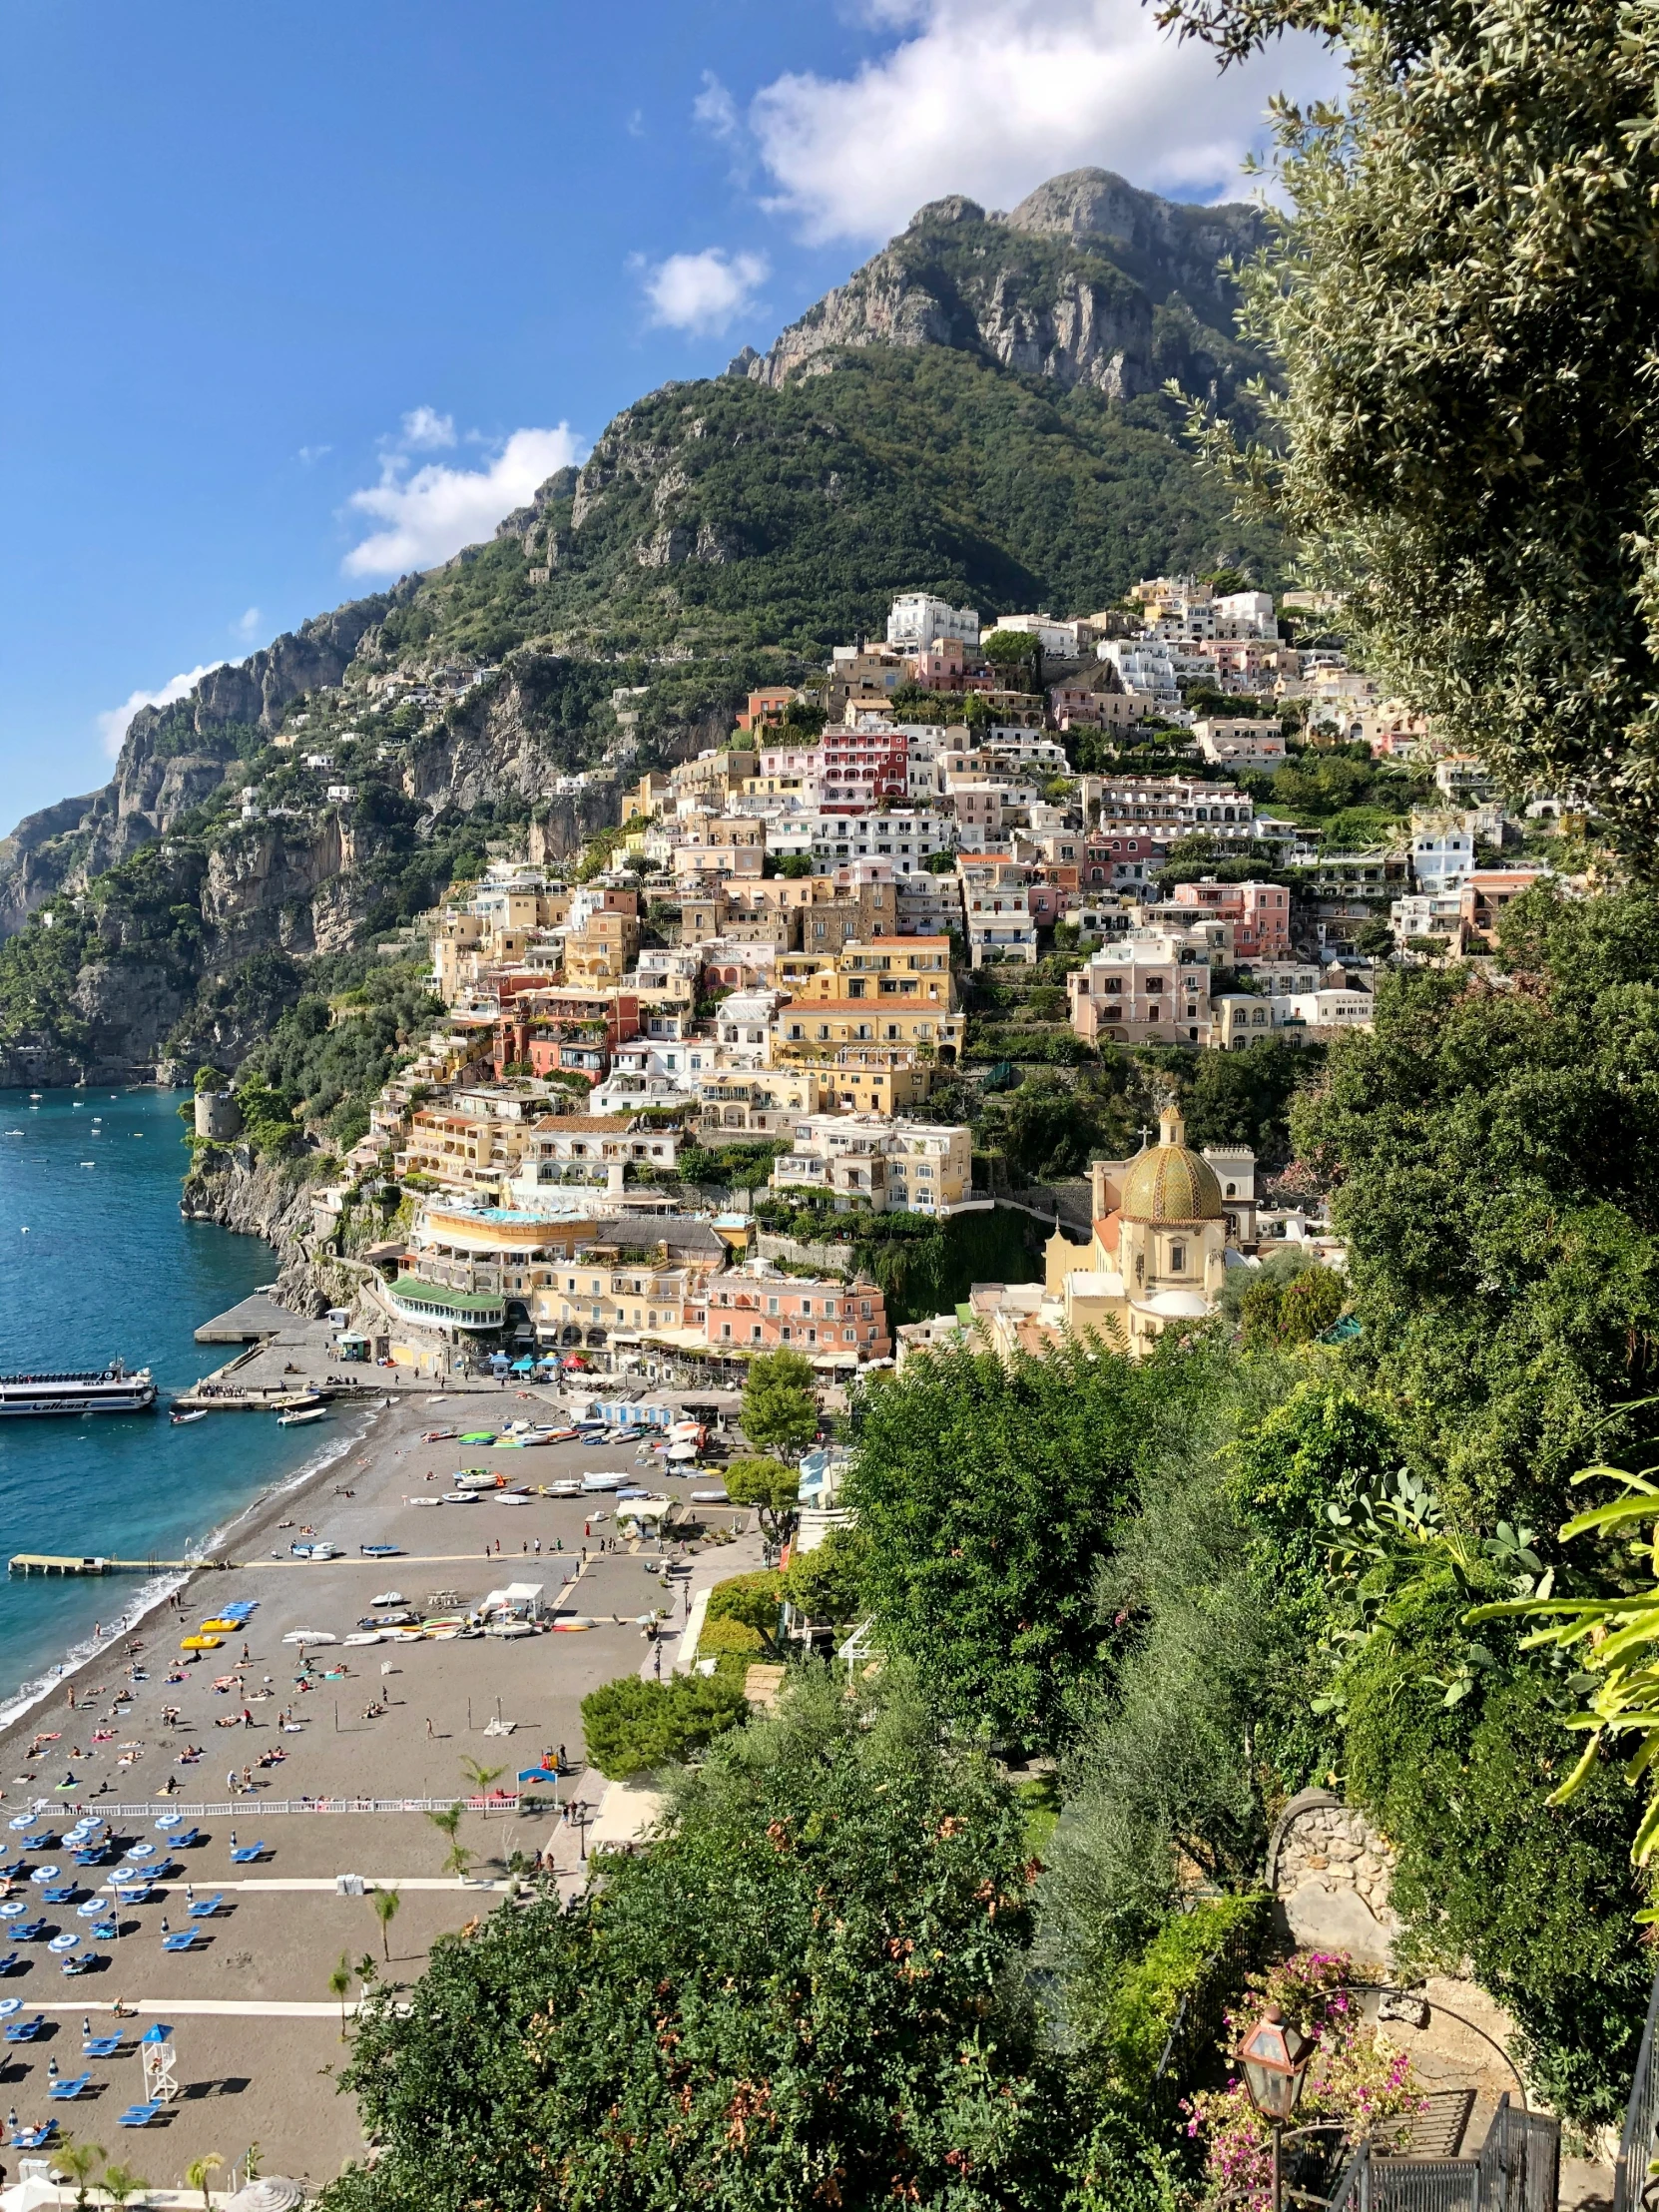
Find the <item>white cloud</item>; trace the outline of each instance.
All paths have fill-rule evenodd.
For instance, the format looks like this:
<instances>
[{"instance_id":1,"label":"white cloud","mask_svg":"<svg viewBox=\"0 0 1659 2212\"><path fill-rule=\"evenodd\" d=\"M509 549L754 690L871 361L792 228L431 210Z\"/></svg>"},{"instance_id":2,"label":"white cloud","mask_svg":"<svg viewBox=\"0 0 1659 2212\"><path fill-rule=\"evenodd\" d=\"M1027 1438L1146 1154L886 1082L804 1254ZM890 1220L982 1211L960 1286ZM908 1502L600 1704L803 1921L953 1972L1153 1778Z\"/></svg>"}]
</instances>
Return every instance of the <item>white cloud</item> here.
<instances>
[{"instance_id":1,"label":"white cloud","mask_svg":"<svg viewBox=\"0 0 1659 2212\"><path fill-rule=\"evenodd\" d=\"M348 576L394 575L441 563L465 546L488 538L507 511L525 503L548 476L579 459L582 443L564 422L554 428L516 429L484 467L468 470L430 461L410 474L407 453L392 451L383 456L380 482L352 494L346 504L357 514L381 525L346 555L341 567ZM430 413L419 408L404 420L406 425Z\"/></svg>"},{"instance_id":2,"label":"white cloud","mask_svg":"<svg viewBox=\"0 0 1659 2212\"><path fill-rule=\"evenodd\" d=\"M157 691L135 690L120 707L100 713L96 718L107 754L112 758L118 756L131 721L141 709L151 706L166 706L186 696L211 669L226 665L223 661L216 661L176 676Z\"/></svg>"},{"instance_id":3,"label":"white cloud","mask_svg":"<svg viewBox=\"0 0 1659 2212\"><path fill-rule=\"evenodd\" d=\"M702 90L693 104L694 121L721 142L730 142L738 136L740 128L739 111L731 92L713 71L704 70L702 81Z\"/></svg>"},{"instance_id":4,"label":"white cloud","mask_svg":"<svg viewBox=\"0 0 1659 2212\"><path fill-rule=\"evenodd\" d=\"M713 247L700 253L673 255L651 271L645 284L654 322L702 334L719 333L752 304L756 291L769 275L769 264L764 256L743 252L731 256Z\"/></svg>"},{"instance_id":5,"label":"white cloud","mask_svg":"<svg viewBox=\"0 0 1659 2212\"><path fill-rule=\"evenodd\" d=\"M302 445L298 450L297 456L303 466L309 468L319 459L333 450L330 444Z\"/></svg>"},{"instance_id":6,"label":"white cloud","mask_svg":"<svg viewBox=\"0 0 1659 2212\"><path fill-rule=\"evenodd\" d=\"M1048 177L1084 165L1110 168L1145 188L1205 201L1240 193L1242 159L1263 141L1266 105L1277 89L1301 98L1341 89L1340 62L1312 38L1286 38L1243 66L1221 72L1209 47L1162 32L1140 0L873 0L865 12L890 31L909 34L845 79L787 73L762 89L750 107L750 130L778 190L770 207L795 217L809 242L886 239L928 200L961 191L991 208L1008 208Z\"/></svg>"},{"instance_id":7,"label":"white cloud","mask_svg":"<svg viewBox=\"0 0 1659 2212\"><path fill-rule=\"evenodd\" d=\"M250 606L231 627L235 635L244 642L251 644L258 633L262 620L262 610L257 606Z\"/></svg>"},{"instance_id":8,"label":"white cloud","mask_svg":"<svg viewBox=\"0 0 1659 2212\"><path fill-rule=\"evenodd\" d=\"M429 406L421 405L405 413L401 425L401 442L403 446L418 449L439 449L453 447L456 442L453 416L440 414Z\"/></svg>"}]
</instances>

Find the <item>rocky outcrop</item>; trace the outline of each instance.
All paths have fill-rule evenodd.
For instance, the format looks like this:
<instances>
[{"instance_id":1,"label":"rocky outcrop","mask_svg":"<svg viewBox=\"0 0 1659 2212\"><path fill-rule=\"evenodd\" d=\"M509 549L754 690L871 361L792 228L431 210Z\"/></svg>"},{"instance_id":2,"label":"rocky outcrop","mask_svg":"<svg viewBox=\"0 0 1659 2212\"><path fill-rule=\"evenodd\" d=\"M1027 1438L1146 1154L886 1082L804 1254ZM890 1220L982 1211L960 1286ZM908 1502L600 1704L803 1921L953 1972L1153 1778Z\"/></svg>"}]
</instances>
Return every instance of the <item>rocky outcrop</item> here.
<instances>
[{"instance_id":1,"label":"rocky outcrop","mask_svg":"<svg viewBox=\"0 0 1659 2212\"><path fill-rule=\"evenodd\" d=\"M824 368L836 348L877 344L911 347L933 344L978 352L1006 367L1070 388L1081 384L1119 398L1158 388L1170 366L1160 355L1157 309L1175 303L1199 324L1229 329L1237 296L1222 263L1252 251L1263 235L1263 216L1247 205L1199 210L1140 191L1108 171L1085 170L1050 181L1007 216L989 216L972 201L955 195L922 208L902 235L787 329L764 356L746 348L729 371L773 387Z\"/></svg>"},{"instance_id":2,"label":"rocky outcrop","mask_svg":"<svg viewBox=\"0 0 1659 2212\"><path fill-rule=\"evenodd\" d=\"M339 683L363 639L372 635L398 594L351 602L284 634L243 662L210 670L186 697L163 708L142 708L128 727L114 778L98 792L60 803L22 821L0 844L0 936L13 933L45 900L61 889L75 890L157 837L219 789L237 755L234 733L243 728L275 731L290 701L306 691Z\"/></svg>"},{"instance_id":3,"label":"rocky outcrop","mask_svg":"<svg viewBox=\"0 0 1659 2212\"><path fill-rule=\"evenodd\" d=\"M200 1150L181 1197L181 1212L187 1219L212 1222L235 1232L262 1238L275 1248L277 1260L276 1297L287 1311L313 1316L324 1313L343 1287L348 1305L353 1285L341 1283L326 1260L313 1257L310 1246L313 1229L311 1185L304 1160L274 1161L254 1156L247 1145Z\"/></svg>"}]
</instances>

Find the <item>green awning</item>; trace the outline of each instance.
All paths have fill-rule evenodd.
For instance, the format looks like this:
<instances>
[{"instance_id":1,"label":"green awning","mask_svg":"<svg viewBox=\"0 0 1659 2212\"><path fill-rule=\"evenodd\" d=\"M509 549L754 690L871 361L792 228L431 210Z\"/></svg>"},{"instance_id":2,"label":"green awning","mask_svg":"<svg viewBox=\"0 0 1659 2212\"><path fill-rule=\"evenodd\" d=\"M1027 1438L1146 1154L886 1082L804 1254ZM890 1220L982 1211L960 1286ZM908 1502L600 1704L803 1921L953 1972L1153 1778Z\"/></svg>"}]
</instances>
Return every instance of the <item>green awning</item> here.
<instances>
[{"instance_id":1,"label":"green awning","mask_svg":"<svg viewBox=\"0 0 1659 2212\"><path fill-rule=\"evenodd\" d=\"M433 1308L458 1315L479 1316L489 1315L500 1316L504 1311L504 1299L499 1295L471 1293L416 1278L400 1276L390 1285L390 1296L406 1305Z\"/></svg>"}]
</instances>

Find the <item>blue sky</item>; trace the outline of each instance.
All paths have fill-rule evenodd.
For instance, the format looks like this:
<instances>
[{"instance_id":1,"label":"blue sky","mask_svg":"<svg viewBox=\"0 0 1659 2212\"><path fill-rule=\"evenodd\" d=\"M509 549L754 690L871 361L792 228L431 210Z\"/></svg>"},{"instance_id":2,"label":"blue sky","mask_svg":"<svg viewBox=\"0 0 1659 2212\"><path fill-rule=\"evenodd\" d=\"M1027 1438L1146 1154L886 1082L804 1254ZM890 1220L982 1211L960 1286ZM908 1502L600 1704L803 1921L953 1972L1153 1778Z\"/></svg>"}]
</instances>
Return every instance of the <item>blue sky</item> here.
<instances>
[{"instance_id":1,"label":"blue sky","mask_svg":"<svg viewBox=\"0 0 1659 2212\"><path fill-rule=\"evenodd\" d=\"M480 535L555 464L581 454L617 408L667 378L716 372L745 341L761 344L931 198L957 189L1004 208L1048 175L1093 161L1178 198L1210 200L1232 191L1272 89L1331 85L1330 61L1295 45L1224 79L1200 50L1164 40L1126 0L613 0L603 8L554 0L290 0L279 10L196 0L0 0L0 831L31 809L103 782L129 704Z\"/></svg>"}]
</instances>

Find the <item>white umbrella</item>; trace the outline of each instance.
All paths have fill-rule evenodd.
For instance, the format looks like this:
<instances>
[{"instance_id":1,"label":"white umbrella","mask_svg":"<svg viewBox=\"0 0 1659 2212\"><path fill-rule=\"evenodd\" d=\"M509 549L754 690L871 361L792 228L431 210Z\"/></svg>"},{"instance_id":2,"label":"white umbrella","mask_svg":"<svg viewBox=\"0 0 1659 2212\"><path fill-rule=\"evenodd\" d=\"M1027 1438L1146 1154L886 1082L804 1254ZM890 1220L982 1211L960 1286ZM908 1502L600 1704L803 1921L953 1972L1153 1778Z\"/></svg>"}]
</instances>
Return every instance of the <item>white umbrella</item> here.
<instances>
[{"instance_id":1,"label":"white umbrella","mask_svg":"<svg viewBox=\"0 0 1659 2212\"><path fill-rule=\"evenodd\" d=\"M224 2212L290 2212L303 2202L304 2191L298 2183L282 2177L268 2177L248 2184L229 2199Z\"/></svg>"},{"instance_id":2,"label":"white umbrella","mask_svg":"<svg viewBox=\"0 0 1659 2212\"><path fill-rule=\"evenodd\" d=\"M686 1462L695 1460L698 1455L697 1446L689 1441L671 1445L667 1454L669 1459L676 1462Z\"/></svg>"}]
</instances>

